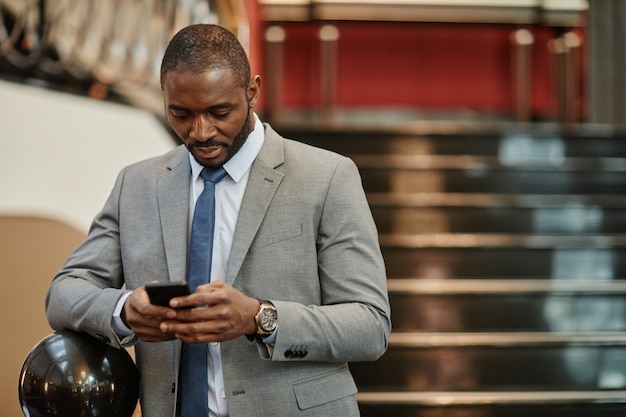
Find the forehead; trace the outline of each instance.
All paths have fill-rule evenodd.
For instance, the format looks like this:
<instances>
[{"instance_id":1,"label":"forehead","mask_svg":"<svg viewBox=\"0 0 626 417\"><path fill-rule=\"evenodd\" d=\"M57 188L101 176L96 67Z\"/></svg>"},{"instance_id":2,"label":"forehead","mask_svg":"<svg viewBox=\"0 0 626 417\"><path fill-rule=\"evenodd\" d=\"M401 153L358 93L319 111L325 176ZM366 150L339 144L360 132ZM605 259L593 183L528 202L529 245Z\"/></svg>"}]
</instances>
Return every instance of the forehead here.
<instances>
[{"instance_id":1,"label":"forehead","mask_svg":"<svg viewBox=\"0 0 626 417\"><path fill-rule=\"evenodd\" d=\"M202 72L182 71L171 71L164 76L163 93L167 105L178 105L184 107L192 103L199 105L214 105L215 103L227 101L235 101L241 96L245 96L245 91L241 86L236 83L236 79L232 70L227 68L213 68Z\"/></svg>"}]
</instances>

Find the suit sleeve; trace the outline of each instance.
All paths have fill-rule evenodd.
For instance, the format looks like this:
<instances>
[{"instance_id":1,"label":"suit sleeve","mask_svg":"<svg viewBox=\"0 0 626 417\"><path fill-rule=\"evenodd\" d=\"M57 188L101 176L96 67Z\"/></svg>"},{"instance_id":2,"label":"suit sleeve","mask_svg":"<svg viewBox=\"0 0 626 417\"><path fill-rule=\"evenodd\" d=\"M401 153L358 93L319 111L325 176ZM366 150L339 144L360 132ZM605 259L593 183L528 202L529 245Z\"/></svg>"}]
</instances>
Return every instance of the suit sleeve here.
<instances>
[{"instance_id":1,"label":"suit sleeve","mask_svg":"<svg viewBox=\"0 0 626 417\"><path fill-rule=\"evenodd\" d=\"M278 336L271 356L272 360L339 361L365 361L377 359L385 352L391 325L384 261L379 247L377 230L363 188L357 166L349 158L341 158L330 181L323 203L316 242L321 300L321 305L306 305L272 299L278 310Z\"/></svg>"},{"instance_id":2,"label":"suit sleeve","mask_svg":"<svg viewBox=\"0 0 626 417\"><path fill-rule=\"evenodd\" d=\"M123 271L120 253L118 204L124 176L123 172L118 176L114 188L100 213L95 218L86 239L70 256L62 268L53 279L46 298L46 314L51 327L56 330L69 329L85 332L105 343L120 347L121 342L112 328L112 318L115 305L124 292L121 288L124 283Z\"/></svg>"}]
</instances>

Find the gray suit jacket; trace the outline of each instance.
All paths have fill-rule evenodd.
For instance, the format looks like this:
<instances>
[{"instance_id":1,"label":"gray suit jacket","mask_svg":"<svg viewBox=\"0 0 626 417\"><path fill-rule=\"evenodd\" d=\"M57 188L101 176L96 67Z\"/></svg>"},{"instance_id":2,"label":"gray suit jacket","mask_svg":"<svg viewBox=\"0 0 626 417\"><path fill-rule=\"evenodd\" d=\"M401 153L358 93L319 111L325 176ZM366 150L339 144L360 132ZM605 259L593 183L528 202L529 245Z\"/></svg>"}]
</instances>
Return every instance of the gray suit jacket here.
<instances>
[{"instance_id":1,"label":"gray suit jacket","mask_svg":"<svg viewBox=\"0 0 626 417\"><path fill-rule=\"evenodd\" d=\"M252 167L236 228L226 281L247 295L271 300L277 307L279 328L273 352L264 345L242 337L221 344L226 392L231 417L268 416L357 416L356 387L347 366L347 362L375 360L384 353L391 328L385 269L378 242L377 233L355 164L345 157L280 137L269 125L265 125L265 142ZM162 156L131 165L121 172L105 205L94 221L86 240L69 258L50 286L46 306L49 321L54 329L69 328L86 332L113 346L122 346L111 325L111 318L123 286L134 289L154 280L164 281L185 279L186 271L189 213L190 167L187 150L181 146ZM144 343L136 343L136 357L141 377L141 402L143 417L165 417L175 415L180 342Z\"/></svg>"}]
</instances>

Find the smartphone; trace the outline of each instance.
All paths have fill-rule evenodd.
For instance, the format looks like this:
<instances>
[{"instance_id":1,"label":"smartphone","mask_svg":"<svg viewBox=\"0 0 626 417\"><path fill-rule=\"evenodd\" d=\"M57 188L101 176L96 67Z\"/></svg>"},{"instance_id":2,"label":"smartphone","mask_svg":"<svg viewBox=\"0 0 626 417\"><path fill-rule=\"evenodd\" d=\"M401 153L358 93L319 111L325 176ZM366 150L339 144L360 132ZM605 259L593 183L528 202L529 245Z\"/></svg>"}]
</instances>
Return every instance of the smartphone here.
<instances>
[{"instance_id":1,"label":"smartphone","mask_svg":"<svg viewBox=\"0 0 626 417\"><path fill-rule=\"evenodd\" d=\"M151 303L156 305L169 307L169 302L171 298L190 294L190 290L186 281L176 281L174 282L168 282L150 283L145 286L147 292Z\"/></svg>"}]
</instances>

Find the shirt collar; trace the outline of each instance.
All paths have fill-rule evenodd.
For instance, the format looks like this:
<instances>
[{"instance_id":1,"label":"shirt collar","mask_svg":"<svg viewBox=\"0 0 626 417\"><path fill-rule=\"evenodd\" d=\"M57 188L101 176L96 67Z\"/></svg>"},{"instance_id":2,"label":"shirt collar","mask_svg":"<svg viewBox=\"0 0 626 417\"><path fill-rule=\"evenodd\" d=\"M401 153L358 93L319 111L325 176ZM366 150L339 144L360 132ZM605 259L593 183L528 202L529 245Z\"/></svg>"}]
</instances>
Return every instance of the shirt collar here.
<instances>
[{"instance_id":1,"label":"shirt collar","mask_svg":"<svg viewBox=\"0 0 626 417\"><path fill-rule=\"evenodd\" d=\"M255 123L254 128L241 148L234 156L223 165L224 168L228 174L236 183L240 181L249 169L256 158L264 142L264 129L262 124L256 113L253 113ZM197 180L203 168L194 158L190 152L189 156L192 172L192 181Z\"/></svg>"}]
</instances>

